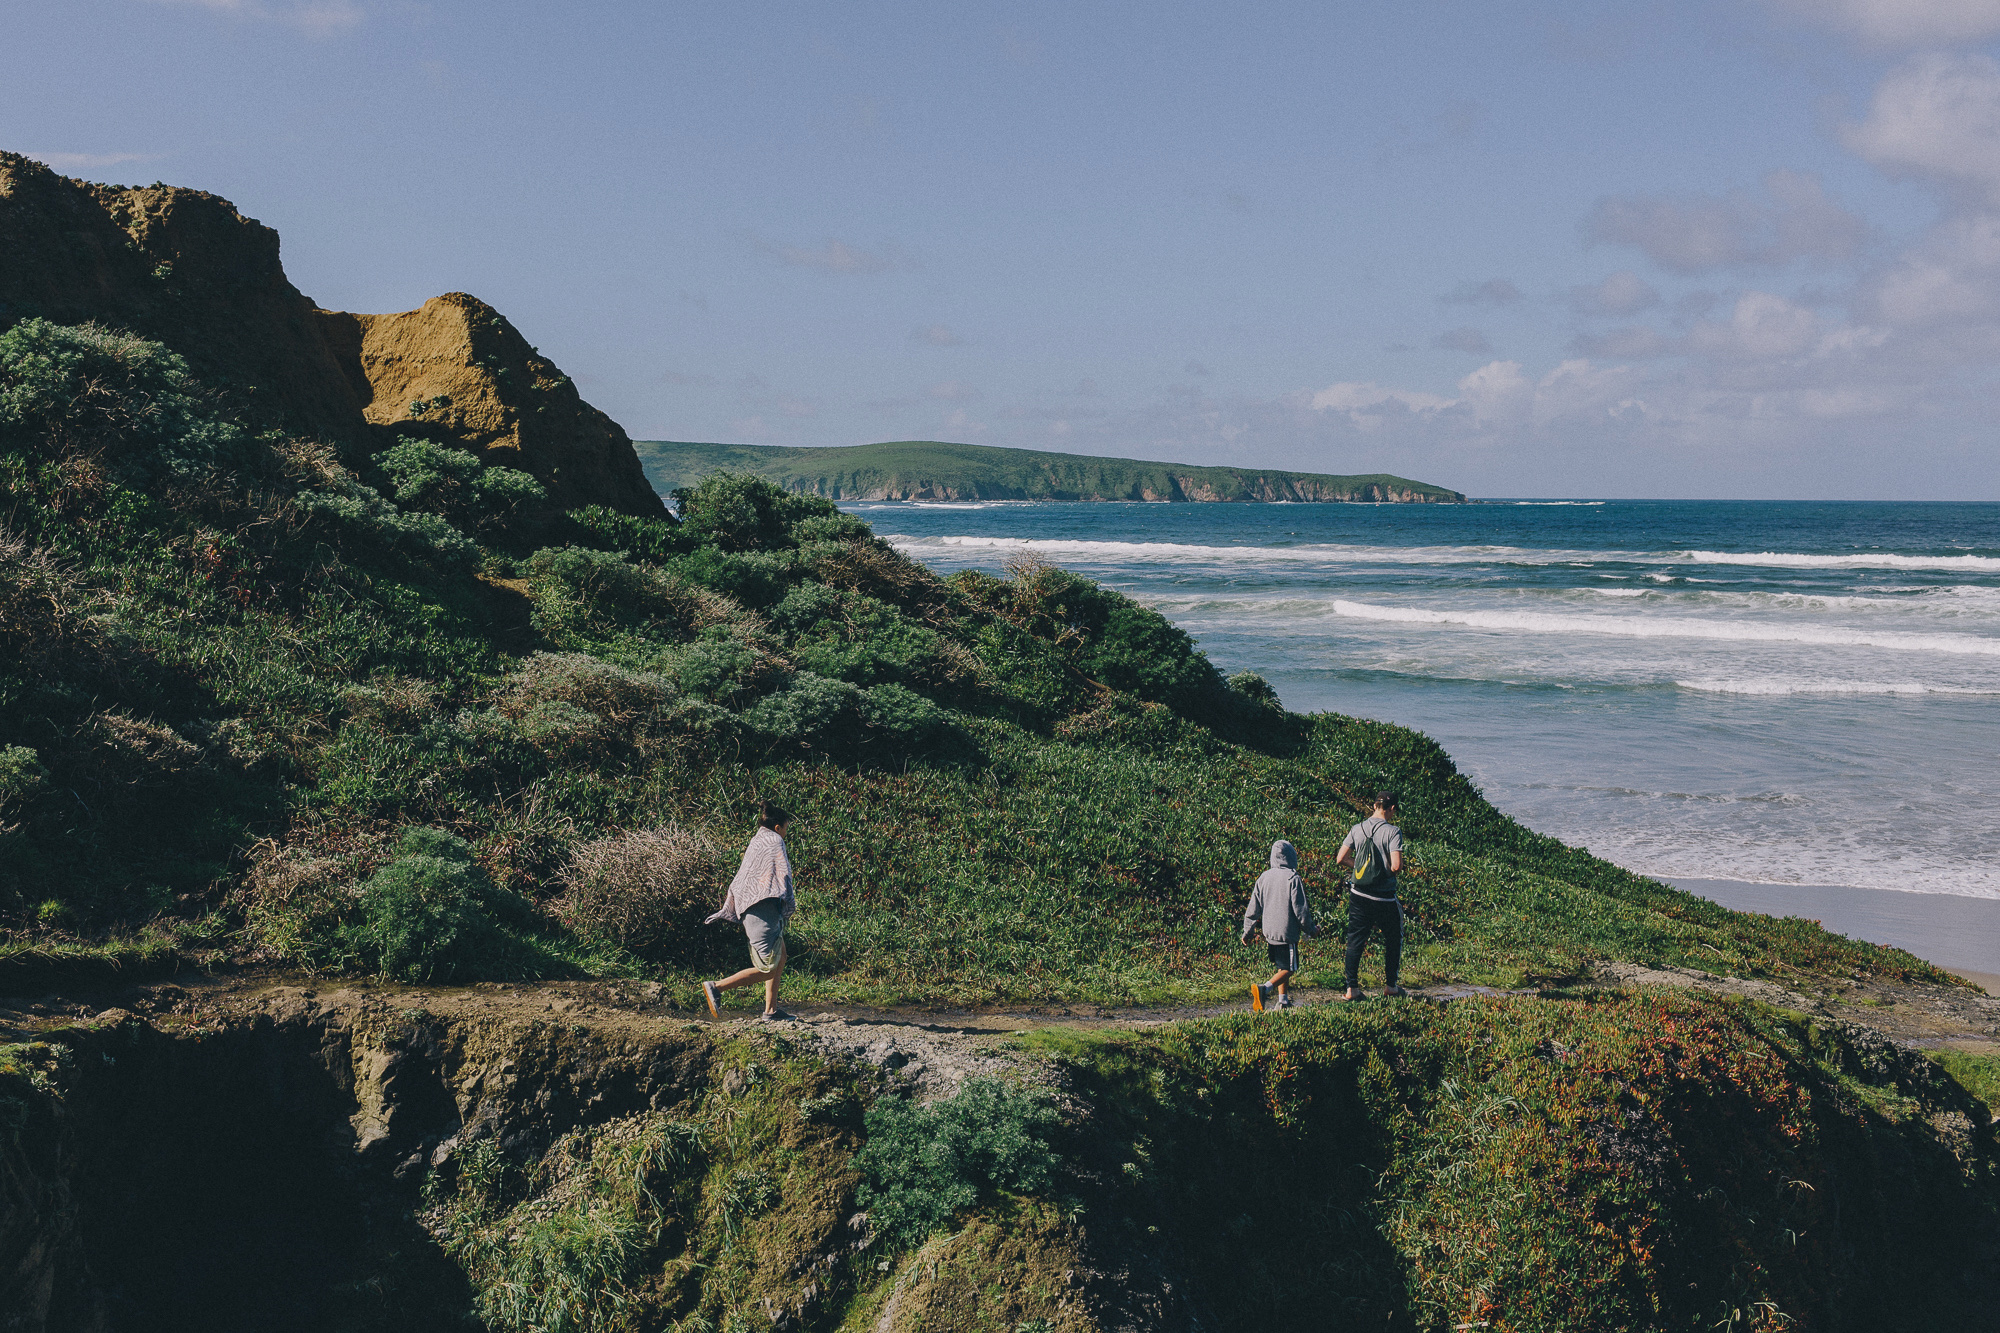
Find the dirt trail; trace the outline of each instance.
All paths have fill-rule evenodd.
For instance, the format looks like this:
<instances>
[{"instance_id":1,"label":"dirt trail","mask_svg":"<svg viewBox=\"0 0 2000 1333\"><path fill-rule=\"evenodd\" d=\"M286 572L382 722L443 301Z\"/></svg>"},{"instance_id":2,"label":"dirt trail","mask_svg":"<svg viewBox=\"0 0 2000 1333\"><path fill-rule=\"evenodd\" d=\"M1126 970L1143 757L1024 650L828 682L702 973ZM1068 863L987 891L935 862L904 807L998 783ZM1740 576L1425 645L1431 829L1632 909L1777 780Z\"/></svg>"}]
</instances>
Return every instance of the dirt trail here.
<instances>
[{"instance_id":1,"label":"dirt trail","mask_svg":"<svg viewBox=\"0 0 2000 1333\"><path fill-rule=\"evenodd\" d=\"M639 1035L667 1024L712 1023L694 998L656 982L623 980L477 984L463 987L433 987L272 974L192 978L81 995L0 999L0 1042L30 1041L41 1031L128 1011L164 1027L216 1027L265 1015L278 1021L318 1014L351 1018L419 1010L444 1018L502 1026L536 1021L586 1026L607 1036ZM1125 1008L1083 1004L949 1009L800 1004L796 1023L758 1024L751 1008L725 1010L724 1026L766 1029L821 1046L831 1056L860 1059L902 1071L928 1093L945 1090L999 1057L995 1049L1016 1032L1049 1027L1141 1028L1247 1011L1247 1003ZM1896 1044L1917 1048L1953 1047L1988 1053L2000 1053L2000 999L1966 988L1810 979L1810 990L1793 990L1774 982L1608 962L1570 989L1665 986L1744 996L1877 1032ZM1473 996L1533 995L1460 984L1412 987L1410 1002L1445 1002ZM1341 1003L1331 990L1302 992L1303 1009ZM1376 995L1367 1004L1398 1003Z\"/></svg>"}]
</instances>

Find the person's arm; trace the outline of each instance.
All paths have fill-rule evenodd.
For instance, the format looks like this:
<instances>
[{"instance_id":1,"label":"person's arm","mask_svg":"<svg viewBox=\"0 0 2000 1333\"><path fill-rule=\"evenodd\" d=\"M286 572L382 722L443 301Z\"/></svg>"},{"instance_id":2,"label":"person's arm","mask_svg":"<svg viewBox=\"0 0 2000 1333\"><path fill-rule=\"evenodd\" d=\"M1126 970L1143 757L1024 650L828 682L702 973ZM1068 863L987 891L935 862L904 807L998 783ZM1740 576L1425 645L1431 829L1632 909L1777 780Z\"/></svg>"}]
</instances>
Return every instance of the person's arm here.
<instances>
[{"instance_id":1,"label":"person's arm","mask_svg":"<svg viewBox=\"0 0 2000 1333\"><path fill-rule=\"evenodd\" d=\"M1300 921L1303 930L1309 936L1318 937L1319 930L1302 877L1295 874L1291 881L1291 904L1294 917Z\"/></svg>"},{"instance_id":2,"label":"person's arm","mask_svg":"<svg viewBox=\"0 0 2000 1333\"><path fill-rule=\"evenodd\" d=\"M1241 939L1247 945L1261 922L1262 897L1261 880L1254 885L1244 913L1241 931Z\"/></svg>"},{"instance_id":3,"label":"person's arm","mask_svg":"<svg viewBox=\"0 0 2000 1333\"><path fill-rule=\"evenodd\" d=\"M1349 835L1343 842L1336 857L1336 865L1344 866L1350 863L1353 853L1353 835L1351 830Z\"/></svg>"},{"instance_id":4,"label":"person's arm","mask_svg":"<svg viewBox=\"0 0 2000 1333\"><path fill-rule=\"evenodd\" d=\"M1388 868L1392 874L1400 873L1403 868L1401 829L1397 828L1391 835L1389 849Z\"/></svg>"}]
</instances>

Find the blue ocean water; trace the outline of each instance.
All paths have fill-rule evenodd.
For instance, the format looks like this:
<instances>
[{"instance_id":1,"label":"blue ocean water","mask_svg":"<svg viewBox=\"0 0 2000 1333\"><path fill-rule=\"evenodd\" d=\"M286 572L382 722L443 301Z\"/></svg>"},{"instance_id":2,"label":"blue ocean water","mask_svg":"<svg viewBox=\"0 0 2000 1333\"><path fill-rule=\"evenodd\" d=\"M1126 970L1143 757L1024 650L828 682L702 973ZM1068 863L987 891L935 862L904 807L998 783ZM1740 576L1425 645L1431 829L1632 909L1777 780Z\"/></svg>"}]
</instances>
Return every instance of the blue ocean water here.
<instances>
[{"instance_id":1,"label":"blue ocean water","mask_svg":"<svg viewBox=\"0 0 2000 1333\"><path fill-rule=\"evenodd\" d=\"M1493 501L1461 506L1034 504L849 504L885 537L940 571L1000 567L1023 549L1123 590L1187 628L1222 669L1262 672L1294 710L1328 709L1400 722L1434 735L1493 801L1528 824L1649 875L2000 896L2000 504L1632 501Z\"/></svg>"}]
</instances>

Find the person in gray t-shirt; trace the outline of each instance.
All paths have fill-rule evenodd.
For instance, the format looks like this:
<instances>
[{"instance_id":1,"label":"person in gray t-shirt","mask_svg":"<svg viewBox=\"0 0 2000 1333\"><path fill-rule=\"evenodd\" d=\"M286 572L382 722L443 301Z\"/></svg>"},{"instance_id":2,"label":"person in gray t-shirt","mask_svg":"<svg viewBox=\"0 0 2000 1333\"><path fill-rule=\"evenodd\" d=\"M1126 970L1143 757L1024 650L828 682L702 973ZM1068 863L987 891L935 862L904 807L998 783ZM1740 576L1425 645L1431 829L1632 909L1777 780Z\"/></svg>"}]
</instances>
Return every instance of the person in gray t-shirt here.
<instances>
[{"instance_id":1,"label":"person in gray t-shirt","mask_svg":"<svg viewBox=\"0 0 2000 1333\"><path fill-rule=\"evenodd\" d=\"M1397 815L1397 798L1392 791L1378 791L1371 816L1351 829L1337 854L1336 863L1351 866L1355 875L1349 885L1344 1000L1363 999L1358 977L1359 964L1370 935L1378 928L1383 935L1386 995L1401 996L1407 993L1398 985L1402 939L1402 920L1396 875L1402 870L1402 842L1400 828L1393 822Z\"/></svg>"}]
</instances>

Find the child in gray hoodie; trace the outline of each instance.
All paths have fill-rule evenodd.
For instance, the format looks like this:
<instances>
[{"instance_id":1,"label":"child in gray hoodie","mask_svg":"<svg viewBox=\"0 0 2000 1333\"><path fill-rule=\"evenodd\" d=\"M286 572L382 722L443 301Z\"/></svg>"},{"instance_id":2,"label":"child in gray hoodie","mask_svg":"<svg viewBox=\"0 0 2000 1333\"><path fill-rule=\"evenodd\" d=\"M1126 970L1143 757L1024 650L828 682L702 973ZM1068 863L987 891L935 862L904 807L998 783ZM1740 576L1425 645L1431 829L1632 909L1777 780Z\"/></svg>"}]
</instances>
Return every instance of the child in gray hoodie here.
<instances>
[{"instance_id":1,"label":"child in gray hoodie","mask_svg":"<svg viewBox=\"0 0 2000 1333\"><path fill-rule=\"evenodd\" d=\"M1277 969L1268 982L1252 985L1252 1009L1262 1012L1273 993L1277 996L1277 1008L1293 1008L1287 985L1299 966L1299 945L1302 938L1319 934L1303 882L1297 872L1298 857L1292 843L1281 840L1271 846L1268 869L1256 880L1242 921L1242 942L1247 945L1260 926L1268 947L1269 958Z\"/></svg>"}]
</instances>

